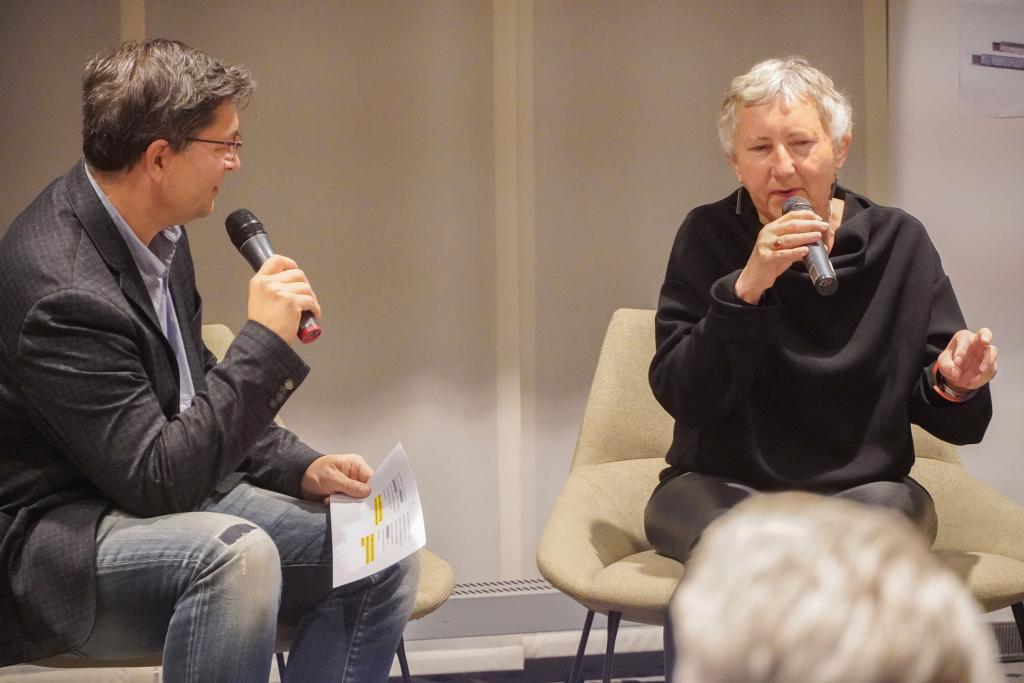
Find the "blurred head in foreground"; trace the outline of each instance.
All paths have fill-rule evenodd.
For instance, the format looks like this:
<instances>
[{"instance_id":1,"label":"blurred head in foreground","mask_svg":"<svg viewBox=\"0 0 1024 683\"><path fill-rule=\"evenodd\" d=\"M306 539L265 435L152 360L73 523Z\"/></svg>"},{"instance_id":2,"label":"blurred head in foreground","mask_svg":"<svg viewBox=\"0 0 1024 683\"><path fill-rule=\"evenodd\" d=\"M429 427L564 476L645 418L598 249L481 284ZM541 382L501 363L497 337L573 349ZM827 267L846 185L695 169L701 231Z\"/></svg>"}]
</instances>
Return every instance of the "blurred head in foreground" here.
<instances>
[{"instance_id":1,"label":"blurred head in foreground","mask_svg":"<svg viewBox=\"0 0 1024 683\"><path fill-rule=\"evenodd\" d=\"M754 496L711 525L698 544L670 607L676 653L674 683L1002 683L994 640L971 595L958 578L934 557L909 522L893 512L799 492Z\"/></svg>"}]
</instances>

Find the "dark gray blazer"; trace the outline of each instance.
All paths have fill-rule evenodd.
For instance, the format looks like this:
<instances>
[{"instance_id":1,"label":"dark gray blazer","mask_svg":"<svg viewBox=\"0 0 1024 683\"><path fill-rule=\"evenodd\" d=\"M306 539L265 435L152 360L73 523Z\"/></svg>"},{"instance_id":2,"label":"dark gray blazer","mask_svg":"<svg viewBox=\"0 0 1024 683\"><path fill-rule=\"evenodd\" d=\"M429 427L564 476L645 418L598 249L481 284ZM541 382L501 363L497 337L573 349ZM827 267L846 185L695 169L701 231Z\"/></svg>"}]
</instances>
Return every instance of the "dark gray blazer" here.
<instances>
[{"instance_id":1,"label":"dark gray blazer","mask_svg":"<svg viewBox=\"0 0 1024 683\"><path fill-rule=\"evenodd\" d=\"M296 496L304 469L319 455L287 431L271 424L283 401L308 373L308 367L278 336L255 322L246 323L220 365L201 341L201 309L187 237L181 238L170 272L170 285L196 392L192 407L179 413L178 370L174 354L161 331L146 289L124 242L89 182L82 162L52 183L14 222L0 244L0 573L0 666L50 656L78 646L89 636L95 616L94 560L96 523L111 505L143 517L194 510L215 488L229 486L244 473L258 485Z\"/></svg>"}]
</instances>

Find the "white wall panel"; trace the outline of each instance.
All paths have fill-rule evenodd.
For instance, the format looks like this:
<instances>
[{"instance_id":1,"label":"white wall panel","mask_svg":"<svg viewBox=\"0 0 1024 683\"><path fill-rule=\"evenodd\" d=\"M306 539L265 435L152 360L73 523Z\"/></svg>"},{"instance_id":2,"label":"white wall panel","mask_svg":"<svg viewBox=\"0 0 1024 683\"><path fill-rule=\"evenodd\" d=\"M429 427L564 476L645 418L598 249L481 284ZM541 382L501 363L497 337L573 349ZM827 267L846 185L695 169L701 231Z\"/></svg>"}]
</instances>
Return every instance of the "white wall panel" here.
<instances>
[{"instance_id":1,"label":"white wall panel","mask_svg":"<svg viewBox=\"0 0 1024 683\"><path fill-rule=\"evenodd\" d=\"M983 443L963 450L961 456L967 468L1019 502L1024 502L1024 478L1019 463L1024 437L1024 309L1020 301L1019 262L1024 252L1024 233L1021 229L1020 193L1024 183L1024 118L961 118L959 99L959 51L960 3L956 0L889 0L892 202L922 220L942 257L944 268L950 277L969 326L991 326L1000 352L1000 372L993 384L994 417ZM1009 2L1017 7L1024 13L1024 3Z\"/></svg>"}]
</instances>

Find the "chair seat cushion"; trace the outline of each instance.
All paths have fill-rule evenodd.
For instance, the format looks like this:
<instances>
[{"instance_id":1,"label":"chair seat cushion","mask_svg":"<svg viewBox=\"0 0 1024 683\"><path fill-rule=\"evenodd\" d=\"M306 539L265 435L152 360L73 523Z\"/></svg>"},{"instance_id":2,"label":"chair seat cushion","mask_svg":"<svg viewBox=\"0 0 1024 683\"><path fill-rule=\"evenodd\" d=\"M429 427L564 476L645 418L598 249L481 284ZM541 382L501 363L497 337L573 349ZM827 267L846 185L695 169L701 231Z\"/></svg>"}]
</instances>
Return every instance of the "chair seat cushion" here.
<instances>
[{"instance_id":1,"label":"chair seat cushion","mask_svg":"<svg viewBox=\"0 0 1024 683\"><path fill-rule=\"evenodd\" d=\"M594 577L589 594L584 602L586 607L602 613L612 610L621 612L625 620L658 625L663 624L665 609L684 571L683 565L649 550L629 556L611 564ZM997 610L1024 600L1024 562L1003 556L988 553L938 550L936 556L962 578L985 612Z\"/></svg>"},{"instance_id":2,"label":"chair seat cushion","mask_svg":"<svg viewBox=\"0 0 1024 683\"><path fill-rule=\"evenodd\" d=\"M581 602L588 608L603 613L613 610L621 612L625 620L656 625L663 624L665 609L684 571L680 563L647 550L612 563L593 577L588 594ZM962 579L986 612L997 610L1024 600L1024 563L1014 559L988 553L939 550L935 554Z\"/></svg>"},{"instance_id":3,"label":"chair seat cushion","mask_svg":"<svg viewBox=\"0 0 1024 683\"><path fill-rule=\"evenodd\" d=\"M454 577L452 568L446 561L424 547L420 552L420 576L418 590L415 603L410 620L420 619L440 607L452 594L454 587Z\"/></svg>"},{"instance_id":4,"label":"chair seat cushion","mask_svg":"<svg viewBox=\"0 0 1024 683\"><path fill-rule=\"evenodd\" d=\"M584 604L590 609L604 613L610 610L619 611L627 621L659 625L664 623L666 607L683 573L683 565L674 560L657 554L651 549L625 557L607 566L594 577Z\"/></svg>"}]
</instances>

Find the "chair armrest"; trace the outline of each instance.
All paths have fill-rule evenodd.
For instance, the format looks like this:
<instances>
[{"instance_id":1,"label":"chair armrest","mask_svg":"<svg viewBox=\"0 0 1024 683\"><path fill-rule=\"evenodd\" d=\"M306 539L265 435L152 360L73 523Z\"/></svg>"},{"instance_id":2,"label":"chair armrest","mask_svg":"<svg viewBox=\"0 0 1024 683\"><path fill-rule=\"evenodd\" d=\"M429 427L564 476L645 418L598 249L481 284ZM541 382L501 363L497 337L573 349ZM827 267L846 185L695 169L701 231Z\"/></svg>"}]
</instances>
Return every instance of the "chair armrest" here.
<instances>
[{"instance_id":1,"label":"chair armrest","mask_svg":"<svg viewBox=\"0 0 1024 683\"><path fill-rule=\"evenodd\" d=\"M1024 508L986 484L970 475L961 465L937 460L918 459L910 475L925 487L933 497L938 517L938 534L934 549L982 552L1005 556L1024 562Z\"/></svg>"}]
</instances>

